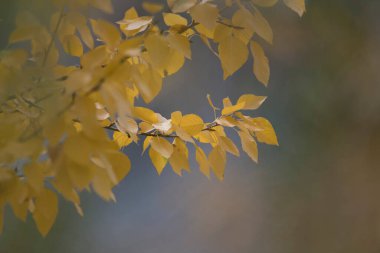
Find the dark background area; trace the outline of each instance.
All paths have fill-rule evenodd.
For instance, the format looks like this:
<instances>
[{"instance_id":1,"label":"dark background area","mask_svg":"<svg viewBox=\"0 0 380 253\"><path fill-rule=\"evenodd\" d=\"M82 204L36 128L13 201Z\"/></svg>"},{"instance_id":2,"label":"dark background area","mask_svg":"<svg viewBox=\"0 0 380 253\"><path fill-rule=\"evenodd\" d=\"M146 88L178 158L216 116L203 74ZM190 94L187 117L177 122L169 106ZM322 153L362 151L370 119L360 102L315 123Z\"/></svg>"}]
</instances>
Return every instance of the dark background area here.
<instances>
[{"instance_id":1,"label":"dark background area","mask_svg":"<svg viewBox=\"0 0 380 253\"><path fill-rule=\"evenodd\" d=\"M161 252L202 253L225 252L252 253L292 253L296 252L323 253L375 253L380 252L380 70L380 0L309 0L307 4L307 13L301 19L282 4L264 11L275 32L274 46L265 46L271 65L271 78L268 88L262 87L253 76L250 63L226 81L222 80L221 66L215 57L198 39L193 42L193 59L178 73L166 79L164 91L153 102L152 107L167 116L173 111L193 112L212 120L212 112L207 103L206 94L210 93L216 102L229 95L233 101L245 92L269 96L262 108L254 114L266 117L273 123L278 135L280 147L259 146L260 161L257 166L245 154L238 158L230 157L224 182L219 182L214 178L210 181L203 177L193 162L193 172L178 178L168 167L159 177L147 157L141 158L141 146L128 148L133 166L132 173L114 190L118 203L105 203L94 194L85 193L81 195L85 214L83 218L77 215L73 207L61 198L60 209L56 224L45 239L40 236L31 218L25 223L18 221L7 209L4 233L0 237L0 253L87 252L99 253L108 252L120 253ZM0 9L2 34L11 23L14 4ZM117 20L121 18L128 1L117 0ZM6 41L2 35L2 45Z\"/></svg>"}]
</instances>

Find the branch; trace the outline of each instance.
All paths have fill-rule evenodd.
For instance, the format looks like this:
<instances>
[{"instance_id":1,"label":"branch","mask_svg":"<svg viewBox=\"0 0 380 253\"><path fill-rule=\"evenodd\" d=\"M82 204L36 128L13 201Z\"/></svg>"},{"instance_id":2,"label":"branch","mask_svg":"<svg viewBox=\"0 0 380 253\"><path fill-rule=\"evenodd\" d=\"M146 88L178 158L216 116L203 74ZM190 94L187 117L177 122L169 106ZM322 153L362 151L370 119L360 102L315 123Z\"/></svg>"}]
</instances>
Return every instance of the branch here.
<instances>
[{"instance_id":1,"label":"branch","mask_svg":"<svg viewBox=\"0 0 380 253\"><path fill-rule=\"evenodd\" d=\"M160 137L167 138L177 138L180 136L171 134L165 134L161 133L156 130L152 130L154 131L147 132L143 132L137 133L137 135L144 136ZM214 127L221 125L216 122L213 122L209 124L204 128L200 131L215 131ZM116 132L121 132L119 129L114 127L115 125L115 123L110 124L112 125L106 126L103 128ZM130 137L130 134L127 132L128 137Z\"/></svg>"},{"instance_id":2,"label":"branch","mask_svg":"<svg viewBox=\"0 0 380 253\"><path fill-rule=\"evenodd\" d=\"M244 27L238 26L233 25L222 22L224 21L218 20L216 22L231 28L236 29L240 29L238 30L244 29Z\"/></svg>"},{"instance_id":3,"label":"branch","mask_svg":"<svg viewBox=\"0 0 380 253\"><path fill-rule=\"evenodd\" d=\"M65 16L64 11L64 5L62 5L59 18L57 22L56 26L54 30L50 41L43 59L42 66L44 67L46 63L52 47L53 45L58 32L59 28L64 16Z\"/></svg>"}]
</instances>

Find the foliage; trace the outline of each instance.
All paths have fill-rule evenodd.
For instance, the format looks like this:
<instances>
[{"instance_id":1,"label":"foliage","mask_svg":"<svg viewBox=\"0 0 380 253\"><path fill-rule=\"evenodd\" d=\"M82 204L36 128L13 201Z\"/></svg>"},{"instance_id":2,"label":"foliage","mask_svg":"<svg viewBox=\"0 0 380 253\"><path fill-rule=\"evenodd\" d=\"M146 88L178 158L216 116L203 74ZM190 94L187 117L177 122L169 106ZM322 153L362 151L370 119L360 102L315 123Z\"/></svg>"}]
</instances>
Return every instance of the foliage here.
<instances>
[{"instance_id":1,"label":"foliage","mask_svg":"<svg viewBox=\"0 0 380 253\"><path fill-rule=\"evenodd\" d=\"M14 29L9 38L9 47L1 52L0 69L0 227L2 227L4 206L9 204L17 217L24 221L30 211L41 234L45 236L54 224L58 209L57 192L74 204L79 214L83 215L78 193L84 190L92 190L105 200L115 200L112 190L130 171L131 164L128 156L120 151L126 146L142 142L143 152L147 152L159 175L168 163L176 174L181 175L183 170L190 171L189 160L189 147L195 150L195 159L199 164L200 171L208 177L213 173L219 180L223 179L226 162L226 152L239 157L239 150L225 132L227 128L234 129L240 137L243 150L257 163L258 159L257 142L278 146L277 138L270 122L263 117L250 117L242 112L257 109L267 97L244 93L234 104L228 97L222 100L223 109L216 107L208 94L207 98L214 113L214 120L209 122L194 114L183 114L177 110L166 118L146 107L134 105L139 97L147 105L161 92L164 78L177 72L191 56L191 40L198 36L219 59L226 79L246 63L250 51L254 60L253 72L260 82L267 86L269 79L269 64L259 40L272 44L273 32L259 9L276 5L277 0L228 0L221 2L190 0L169 0L165 3L142 2L144 16L139 15L134 7L126 10L124 18L116 23L92 18L89 10L95 8L110 14L114 11L110 0L39 0L32 3L49 10L47 15L38 16L28 4L17 15ZM285 4L301 16L305 9L304 0L282 0ZM68 56L75 57L77 65L68 63ZM207 156L203 148L208 145L211 150Z\"/></svg>"}]
</instances>

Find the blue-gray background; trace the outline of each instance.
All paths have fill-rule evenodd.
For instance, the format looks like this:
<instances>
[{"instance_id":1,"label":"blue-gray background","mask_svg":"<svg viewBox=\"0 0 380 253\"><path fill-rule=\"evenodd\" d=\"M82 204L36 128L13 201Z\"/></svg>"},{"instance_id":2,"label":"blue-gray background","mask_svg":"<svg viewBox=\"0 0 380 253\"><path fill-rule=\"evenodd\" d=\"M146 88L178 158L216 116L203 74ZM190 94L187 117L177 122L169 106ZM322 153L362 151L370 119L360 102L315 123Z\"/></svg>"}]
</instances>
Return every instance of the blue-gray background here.
<instances>
[{"instance_id":1,"label":"blue-gray background","mask_svg":"<svg viewBox=\"0 0 380 253\"><path fill-rule=\"evenodd\" d=\"M301 19L282 5L264 11L273 27L275 36L274 45L265 47L271 63L271 80L268 88L261 87L253 76L250 63L227 81L223 81L221 69L214 55L198 40L193 41L193 58L180 72L166 80L164 90L151 106L166 115L177 109L187 113L194 112L212 120L212 112L207 103L206 94L210 93L216 102L227 96L235 99L244 92L270 96L257 115L262 115L271 120L278 133L280 148L260 145L260 163L256 166L246 155L229 159L224 182L210 181L201 175L193 162L193 172L178 178L168 167L159 178L147 157L140 157L141 147L128 148L133 165L132 173L114 190L118 203L105 203L93 194L82 194L85 217L79 217L72 206L62 199L56 224L45 239L39 235L31 218L25 223L19 221L7 210L4 233L0 236L0 253L41 253L45 252L68 253L90 252L139 253L171 252L190 253L236 252L241 253L287 253L308 252L313 253L358 252L371 253L380 252L380 158L380 24L379 20L380 0L310 0L306 15ZM117 0L117 20L122 18L122 12L131 1ZM3 8L1 26L8 25L12 16L7 8Z\"/></svg>"}]
</instances>

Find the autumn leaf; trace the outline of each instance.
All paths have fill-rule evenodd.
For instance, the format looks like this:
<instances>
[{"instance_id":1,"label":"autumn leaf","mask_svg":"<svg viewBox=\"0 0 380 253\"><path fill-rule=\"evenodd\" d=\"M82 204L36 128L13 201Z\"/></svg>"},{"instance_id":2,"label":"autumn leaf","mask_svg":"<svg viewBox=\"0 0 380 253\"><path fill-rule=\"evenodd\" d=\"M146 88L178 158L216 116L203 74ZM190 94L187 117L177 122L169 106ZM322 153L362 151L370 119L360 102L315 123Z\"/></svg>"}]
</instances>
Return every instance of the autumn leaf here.
<instances>
[{"instance_id":1,"label":"autumn leaf","mask_svg":"<svg viewBox=\"0 0 380 253\"><path fill-rule=\"evenodd\" d=\"M286 5L291 9L297 13L300 17L304 14L306 10L305 5L305 0L283 0L285 4Z\"/></svg>"},{"instance_id":2,"label":"autumn leaf","mask_svg":"<svg viewBox=\"0 0 380 253\"><path fill-rule=\"evenodd\" d=\"M266 86L268 86L267 85L269 81L270 71L269 66L268 59L265 55L264 51L260 45L256 42L252 41L250 45L252 55L254 59L253 67L253 71L257 79Z\"/></svg>"},{"instance_id":3,"label":"autumn leaf","mask_svg":"<svg viewBox=\"0 0 380 253\"><path fill-rule=\"evenodd\" d=\"M245 44L241 41L235 37L229 36L219 43L218 49L219 55L223 70L224 74L224 79L231 75L243 66L243 64L247 61L248 57L248 50Z\"/></svg>"},{"instance_id":4,"label":"autumn leaf","mask_svg":"<svg viewBox=\"0 0 380 253\"><path fill-rule=\"evenodd\" d=\"M33 213L33 218L36 223L38 229L40 233L44 236L49 232L55 221L57 215L58 209L58 200L56 196L52 191L46 189L42 191L37 197L35 203L35 210Z\"/></svg>"}]
</instances>

